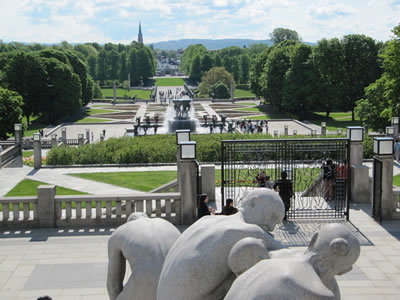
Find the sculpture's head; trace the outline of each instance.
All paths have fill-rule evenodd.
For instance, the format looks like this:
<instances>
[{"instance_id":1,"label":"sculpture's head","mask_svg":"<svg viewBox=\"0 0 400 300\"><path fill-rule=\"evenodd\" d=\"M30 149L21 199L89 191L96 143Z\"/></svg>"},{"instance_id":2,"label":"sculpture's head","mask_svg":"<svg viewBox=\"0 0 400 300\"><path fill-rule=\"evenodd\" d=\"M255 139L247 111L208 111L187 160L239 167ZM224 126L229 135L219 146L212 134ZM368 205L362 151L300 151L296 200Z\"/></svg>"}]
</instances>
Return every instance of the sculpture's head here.
<instances>
[{"instance_id":1,"label":"sculpture's head","mask_svg":"<svg viewBox=\"0 0 400 300\"><path fill-rule=\"evenodd\" d=\"M135 213L131 213L128 218L127 221L128 222L136 220L140 218L148 218L148 215L146 213L142 212L133 212Z\"/></svg>"},{"instance_id":2,"label":"sculpture's head","mask_svg":"<svg viewBox=\"0 0 400 300\"><path fill-rule=\"evenodd\" d=\"M320 229L319 232L314 233L306 252L314 255L315 258L313 264L321 273L330 273L336 275L341 275L348 272L352 269L352 265L356 262L360 254L360 245L358 240L352 232L343 224L329 224Z\"/></svg>"},{"instance_id":3,"label":"sculpture's head","mask_svg":"<svg viewBox=\"0 0 400 300\"><path fill-rule=\"evenodd\" d=\"M275 192L269 189L263 188L259 188L253 190L246 195L243 200L241 210L245 220L247 223L259 225L261 227L266 231L273 231L277 223L281 223L284 217L285 213L285 208L282 200L279 195Z\"/></svg>"}]
</instances>

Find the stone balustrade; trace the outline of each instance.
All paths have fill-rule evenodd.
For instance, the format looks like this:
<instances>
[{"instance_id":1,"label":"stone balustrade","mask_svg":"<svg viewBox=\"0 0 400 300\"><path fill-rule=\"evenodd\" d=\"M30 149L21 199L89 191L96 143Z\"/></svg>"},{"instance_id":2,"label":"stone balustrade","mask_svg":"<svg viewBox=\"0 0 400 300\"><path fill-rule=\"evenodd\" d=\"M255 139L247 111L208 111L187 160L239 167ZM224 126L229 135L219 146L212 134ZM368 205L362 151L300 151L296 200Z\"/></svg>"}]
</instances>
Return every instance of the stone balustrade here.
<instances>
[{"instance_id":1,"label":"stone balustrade","mask_svg":"<svg viewBox=\"0 0 400 300\"><path fill-rule=\"evenodd\" d=\"M138 195L106 195L102 196L88 195L60 196L55 195L55 186L39 186L37 196L29 197L0 197L0 228L62 227L99 226L118 226L126 222L127 217L134 212L144 212L150 217L156 217L165 219L176 225L181 223L181 193L145 193Z\"/></svg>"},{"instance_id":2,"label":"stone balustrade","mask_svg":"<svg viewBox=\"0 0 400 300\"><path fill-rule=\"evenodd\" d=\"M0 168L7 166L9 164L15 159L20 156L21 156L21 150L20 145L15 145L8 148L0 153Z\"/></svg>"}]
</instances>

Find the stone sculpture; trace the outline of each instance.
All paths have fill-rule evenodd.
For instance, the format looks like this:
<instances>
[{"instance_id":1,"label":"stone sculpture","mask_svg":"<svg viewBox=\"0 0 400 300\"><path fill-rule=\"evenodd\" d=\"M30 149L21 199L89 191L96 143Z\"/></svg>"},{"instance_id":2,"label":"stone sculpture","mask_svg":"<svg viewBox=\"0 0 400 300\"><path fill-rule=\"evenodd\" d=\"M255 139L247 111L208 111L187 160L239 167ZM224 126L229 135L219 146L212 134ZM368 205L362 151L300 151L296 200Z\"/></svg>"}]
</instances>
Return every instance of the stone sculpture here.
<instances>
[{"instance_id":1,"label":"stone sculpture","mask_svg":"<svg viewBox=\"0 0 400 300\"><path fill-rule=\"evenodd\" d=\"M341 275L351 270L352 266L358 258L360 253L360 247L359 242L349 229L342 224L331 224L322 228L319 232L314 234L307 250L300 255L298 251L279 250L271 253L271 259L264 259L240 275L244 267L238 269L236 260L246 260L251 259L258 248L255 241L250 241L240 247L241 258L230 256L230 265L240 276L235 280L225 299L229 300L256 299L286 299L307 300L340 299L340 292L334 275Z\"/></svg>"},{"instance_id":2,"label":"stone sculpture","mask_svg":"<svg viewBox=\"0 0 400 300\"><path fill-rule=\"evenodd\" d=\"M284 205L278 194L268 189L255 189L246 196L238 213L228 216L205 216L184 231L171 248L164 263L158 287L157 300L222 299L225 295L236 277L228 264L228 256L235 244L248 237L259 239L265 249L264 253L268 256L268 250L282 249L282 245L267 231L272 231L278 223L282 222L284 215ZM239 269L245 267L238 265Z\"/></svg>"},{"instance_id":3,"label":"stone sculpture","mask_svg":"<svg viewBox=\"0 0 400 300\"><path fill-rule=\"evenodd\" d=\"M156 299L157 287L159 278L165 258L170 248L177 239L180 234L176 227L167 221L157 218L150 218L144 213L133 213L128 218L127 223L117 228L108 241L108 252L109 260L107 280L107 289L111 300L131 300ZM124 287L123 282L125 274L126 259L129 262L132 273Z\"/></svg>"}]
</instances>

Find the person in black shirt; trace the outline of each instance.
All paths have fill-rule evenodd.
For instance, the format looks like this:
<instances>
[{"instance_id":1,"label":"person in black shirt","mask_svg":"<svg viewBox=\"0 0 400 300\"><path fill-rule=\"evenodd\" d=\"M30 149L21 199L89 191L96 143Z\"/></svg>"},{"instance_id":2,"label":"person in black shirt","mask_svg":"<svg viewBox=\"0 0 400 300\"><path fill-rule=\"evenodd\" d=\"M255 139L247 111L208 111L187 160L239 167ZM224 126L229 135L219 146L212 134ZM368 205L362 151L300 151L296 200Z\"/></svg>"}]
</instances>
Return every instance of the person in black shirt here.
<instances>
[{"instance_id":1,"label":"person in black shirt","mask_svg":"<svg viewBox=\"0 0 400 300\"><path fill-rule=\"evenodd\" d=\"M200 201L198 209L198 219L199 219L204 216L208 215L215 214L215 213L214 209L213 209L207 205L208 201L209 200L207 195L206 194L202 194L200 197Z\"/></svg>"},{"instance_id":2,"label":"person in black shirt","mask_svg":"<svg viewBox=\"0 0 400 300\"><path fill-rule=\"evenodd\" d=\"M284 218L286 221L287 217L287 212L290 208L291 197L293 196L293 190L292 183L290 179L287 179L287 173L288 172L284 171L281 174L281 179L277 180L274 185L273 187L275 191L279 190L279 195L281 198L284 204L285 208L285 216Z\"/></svg>"},{"instance_id":3,"label":"person in black shirt","mask_svg":"<svg viewBox=\"0 0 400 300\"><path fill-rule=\"evenodd\" d=\"M233 206L233 200L231 199L227 199L226 204L223 208L222 211L222 215L232 215L238 212L238 209Z\"/></svg>"}]
</instances>

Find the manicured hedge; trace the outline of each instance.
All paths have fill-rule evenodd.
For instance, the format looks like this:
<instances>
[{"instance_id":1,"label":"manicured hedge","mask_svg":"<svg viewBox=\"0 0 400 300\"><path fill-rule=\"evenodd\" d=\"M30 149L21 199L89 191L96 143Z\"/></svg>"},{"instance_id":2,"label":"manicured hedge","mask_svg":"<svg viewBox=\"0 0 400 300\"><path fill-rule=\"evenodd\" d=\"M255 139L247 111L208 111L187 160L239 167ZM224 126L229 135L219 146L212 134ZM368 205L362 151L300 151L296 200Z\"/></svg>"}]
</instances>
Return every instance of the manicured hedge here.
<instances>
[{"instance_id":1,"label":"manicured hedge","mask_svg":"<svg viewBox=\"0 0 400 300\"><path fill-rule=\"evenodd\" d=\"M91 164L117 164L140 163L171 163L176 162L176 151L175 134L170 135L158 135L134 137L111 138L105 141L92 144L88 144L80 147L67 147L63 146L54 148L47 154L47 165L54 165ZM268 139L273 138L269 135L261 134L208 134L198 135L192 134L191 139L197 142L197 160L201 162L220 162L221 140L242 139ZM369 140L367 144L368 147L364 147L365 157L371 158ZM309 137L295 136L298 138L310 138Z\"/></svg>"}]
</instances>

